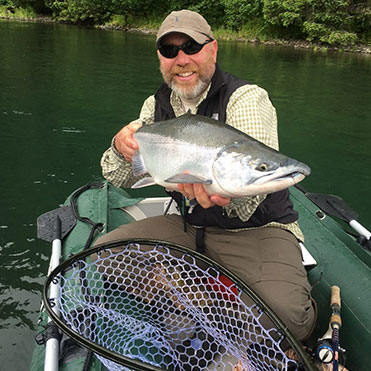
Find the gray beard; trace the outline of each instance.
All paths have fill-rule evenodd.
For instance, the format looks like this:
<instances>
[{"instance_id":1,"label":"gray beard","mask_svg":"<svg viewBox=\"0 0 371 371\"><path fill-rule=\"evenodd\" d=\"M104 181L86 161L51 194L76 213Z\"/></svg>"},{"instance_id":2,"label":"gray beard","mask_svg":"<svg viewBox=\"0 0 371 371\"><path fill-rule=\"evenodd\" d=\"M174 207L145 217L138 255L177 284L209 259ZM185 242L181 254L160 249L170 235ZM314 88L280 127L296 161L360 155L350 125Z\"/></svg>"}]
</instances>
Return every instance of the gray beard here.
<instances>
[{"instance_id":1,"label":"gray beard","mask_svg":"<svg viewBox=\"0 0 371 371\"><path fill-rule=\"evenodd\" d=\"M206 89L211 81L207 81L199 80L195 86L191 89L187 88L189 89L180 88L175 84L172 81L169 85L169 86L180 98L189 99L194 99L201 95Z\"/></svg>"}]
</instances>

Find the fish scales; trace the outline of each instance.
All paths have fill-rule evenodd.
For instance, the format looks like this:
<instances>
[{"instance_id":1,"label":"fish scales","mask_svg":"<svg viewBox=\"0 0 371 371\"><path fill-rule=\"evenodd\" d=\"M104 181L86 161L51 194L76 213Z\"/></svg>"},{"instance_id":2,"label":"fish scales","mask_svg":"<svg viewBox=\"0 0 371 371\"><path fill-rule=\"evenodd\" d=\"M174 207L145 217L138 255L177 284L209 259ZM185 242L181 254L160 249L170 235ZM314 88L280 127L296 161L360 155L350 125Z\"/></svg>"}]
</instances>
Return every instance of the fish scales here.
<instances>
[{"instance_id":1,"label":"fish scales","mask_svg":"<svg viewBox=\"0 0 371 371\"><path fill-rule=\"evenodd\" d=\"M269 147L229 125L207 117L188 113L177 118L165 121L158 122L141 127L134 135L139 145L139 150L133 158L133 167L134 175L141 175L147 171L151 176L137 182L133 187L137 188L154 184L158 184L170 189L177 190L177 183L202 183L209 194L218 194L222 196L233 197L248 196L275 192L288 187L300 181L310 173L310 168L306 165L283 154Z\"/></svg>"},{"instance_id":2,"label":"fish scales","mask_svg":"<svg viewBox=\"0 0 371 371\"><path fill-rule=\"evenodd\" d=\"M253 139L246 134L222 122L204 116L194 115L188 113L177 118L146 125L139 130L139 132L151 133L178 139L183 141L190 142L196 145L210 147L217 147L236 142L241 141L243 137Z\"/></svg>"}]
</instances>

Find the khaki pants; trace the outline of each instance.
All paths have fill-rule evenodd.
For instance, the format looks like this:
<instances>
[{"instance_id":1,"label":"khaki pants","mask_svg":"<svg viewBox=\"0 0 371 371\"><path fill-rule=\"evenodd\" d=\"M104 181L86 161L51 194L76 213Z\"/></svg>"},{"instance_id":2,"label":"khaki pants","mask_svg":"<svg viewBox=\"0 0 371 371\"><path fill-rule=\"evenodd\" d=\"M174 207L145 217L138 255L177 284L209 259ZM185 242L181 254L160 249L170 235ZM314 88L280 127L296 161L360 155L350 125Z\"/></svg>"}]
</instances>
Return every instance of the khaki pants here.
<instances>
[{"instance_id":1,"label":"khaki pants","mask_svg":"<svg viewBox=\"0 0 371 371\"><path fill-rule=\"evenodd\" d=\"M315 319L315 312L310 294L310 286L307 280L307 275L302 263L300 247L296 238L290 232L277 228L266 228L254 229L236 232L230 232L215 228L206 227L205 232L205 254L234 273L268 304L288 327L294 336L299 340L303 340L309 336L313 330ZM153 217L132 223L124 225L99 238L96 244L131 238L147 238L163 240L182 245L191 249L195 250L195 228L188 224L186 233L184 230L182 217L178 215L166 215Z\"/></svg>"}]
</instances>

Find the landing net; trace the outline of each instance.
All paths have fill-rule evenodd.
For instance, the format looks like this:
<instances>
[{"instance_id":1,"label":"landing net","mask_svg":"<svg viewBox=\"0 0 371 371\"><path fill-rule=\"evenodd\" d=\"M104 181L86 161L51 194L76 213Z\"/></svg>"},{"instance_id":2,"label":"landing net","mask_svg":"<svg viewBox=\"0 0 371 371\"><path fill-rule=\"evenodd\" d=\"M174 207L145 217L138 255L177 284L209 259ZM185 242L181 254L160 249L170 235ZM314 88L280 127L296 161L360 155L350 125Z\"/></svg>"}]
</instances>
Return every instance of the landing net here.
<instances>
[{"instance_id":1,"label":"landing net","mask_svg":"<svg viewBox=\"0 0 371 371\"><path fill-rule=\"evenodd\" d=\"M283 328L279 321L256 295L234 276L212 261L177 245L144 240L135 240L103 245L72 257L57 268L48 279L44 289L44 300L49 314L60 329L79 342L94 351L103 364L110 370L169 370L180 371L217 370L233 370L239 362L242 371L300 370L300 363L287 358L282 348L284 341L300 352L299 346ZM60 285L60 298L49 298L48 293L52 284ZM59 317L52 311L55 306L59 309Z\"/></svg>"}]
</instances>

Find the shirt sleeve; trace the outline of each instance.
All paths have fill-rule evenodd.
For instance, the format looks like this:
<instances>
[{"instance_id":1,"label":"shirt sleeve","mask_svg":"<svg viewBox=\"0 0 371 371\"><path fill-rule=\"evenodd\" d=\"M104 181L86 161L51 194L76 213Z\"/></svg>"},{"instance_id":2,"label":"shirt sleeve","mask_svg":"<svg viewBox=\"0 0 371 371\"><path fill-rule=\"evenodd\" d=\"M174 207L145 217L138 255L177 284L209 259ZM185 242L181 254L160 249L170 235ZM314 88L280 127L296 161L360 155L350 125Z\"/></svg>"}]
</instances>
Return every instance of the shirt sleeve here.
<instances>
[{"instance_id":1,"label":"shirt sleeve","mask_svg":"<svg viewBox=\"0 0 371 371\"><path fill-rule=\"evenodd\" d=\"M226 111L226 123L233 126L265 144L277 150L278 150L278 143L277 120L276 111L270 100L267 92L256 85L244 85L235 91L231 96L228 103Z\"/></svg>"},{"instance_id":2,"label":"shirt sleeve","mask_svg":"<svg viewBox=\"0 0 371 371\"><path fill-rule=\"evenodd\" d=\"M226 111L226 123L244 132L254 138L273 148L278 150L278 143L277 120L276 111L270 100L267 92L256 85L247 84L237 89L231 96L228 103ZM253 214L259 205L266 198L266 194L257 196L237 198L232 198L230 204L225 208L226 212L229 217L238 217L243 221L247 221Z\"/></svg>"},{"instance_id":3,"label":"shirt sleeve","mask_svg":"<svg viewBox=\"0 0 371 371\"><path fill-rule=\"evenodd\" d=\"M110 147L104 153L101 159L102 176L117 187L127 188L132 186L135 182L145 176L137 177L133 175L131 163L127 162L123 156L119 153L115 147L113 137ZM146 99L142 107L139 118L133 121L142 124L152 124L154 120L155 100L154 96L151 96Z\"/></svg>"}]
</instances>

